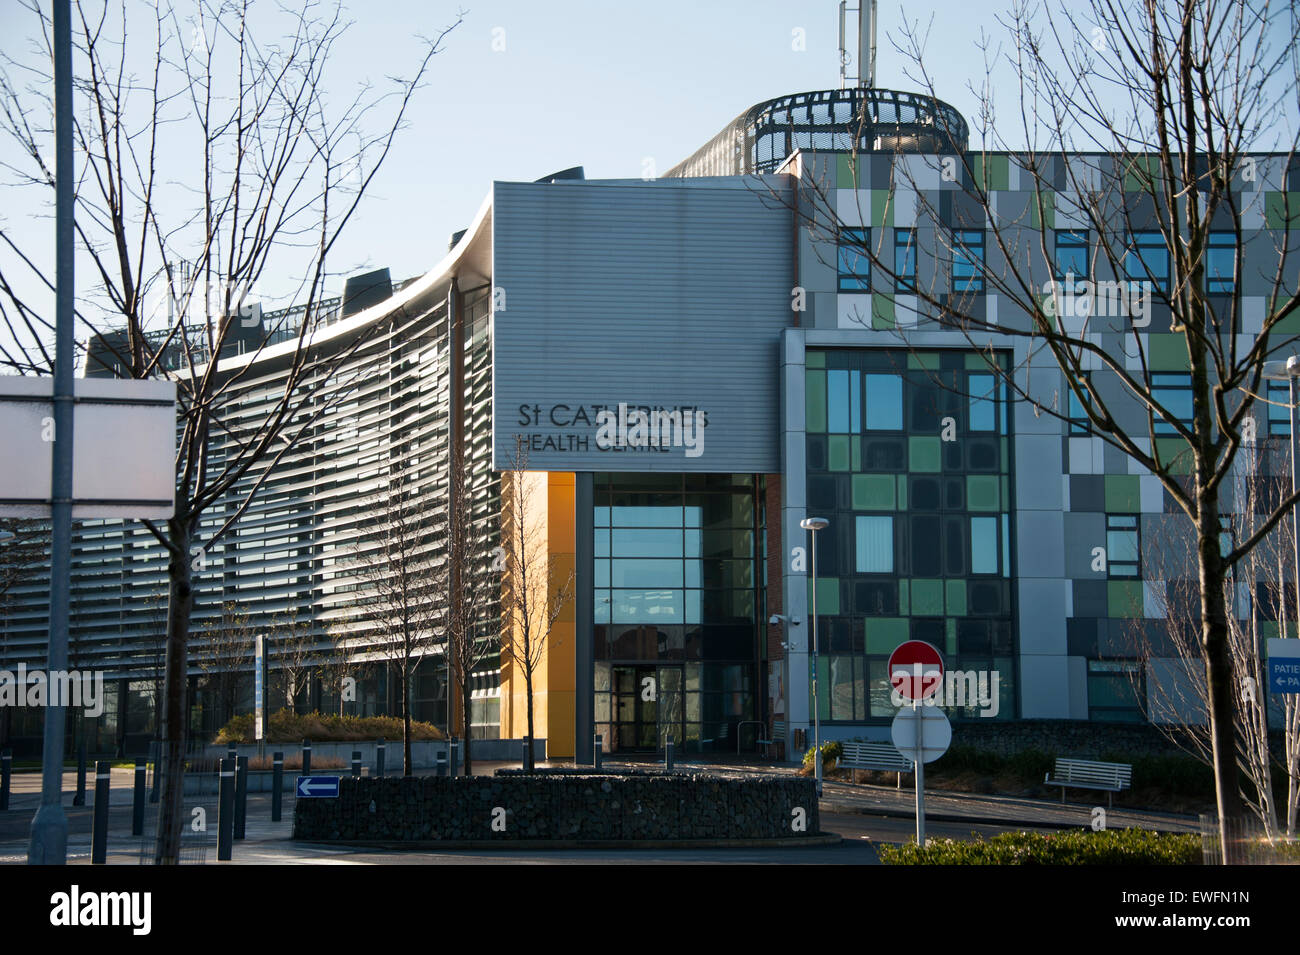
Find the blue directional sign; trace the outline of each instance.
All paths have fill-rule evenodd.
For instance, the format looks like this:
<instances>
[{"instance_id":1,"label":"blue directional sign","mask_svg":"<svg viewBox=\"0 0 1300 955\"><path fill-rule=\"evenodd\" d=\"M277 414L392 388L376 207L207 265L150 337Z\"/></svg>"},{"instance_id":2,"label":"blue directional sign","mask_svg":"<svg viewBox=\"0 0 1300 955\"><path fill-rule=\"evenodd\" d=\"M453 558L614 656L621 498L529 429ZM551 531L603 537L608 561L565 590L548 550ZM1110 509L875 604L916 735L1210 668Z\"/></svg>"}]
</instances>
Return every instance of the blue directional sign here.
<instances>
[{"instance_id":1,"label":"blue directional sign","mask_svg":"<svg viewBox=\"0 0 1300 955\"><path fill-rule=\"evenodd\" d=\"M1268 642L1268 684L1270 692L1283 694L1290 693L1300 693L1300 639L1270 638Z\"/></svg>"},{"instance_id":2,"label":"blue directional sign","mask_svg":"<svg viewBox=\"0 0 1300 955\"><path fill-rule=\"evenodd\" d=\"M296 794L300 798L338 798L339 792L340 776L297 776Z\"/></svg>"}]
</instances>

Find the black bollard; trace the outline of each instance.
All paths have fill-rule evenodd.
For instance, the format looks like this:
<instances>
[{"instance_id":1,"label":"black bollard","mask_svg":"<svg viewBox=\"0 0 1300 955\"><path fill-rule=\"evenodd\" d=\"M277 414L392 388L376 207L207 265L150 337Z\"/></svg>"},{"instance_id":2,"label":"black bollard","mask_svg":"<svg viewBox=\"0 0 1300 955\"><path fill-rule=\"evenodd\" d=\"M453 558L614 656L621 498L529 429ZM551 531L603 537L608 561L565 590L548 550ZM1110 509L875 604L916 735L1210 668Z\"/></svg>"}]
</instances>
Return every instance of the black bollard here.
<instances>
[{"instance_id":1,"label":"black bollard","mask_svg":"<svg viewBox=\"0 0 1300 955\"><path fill-rule=\"evenodd\" d=\"M673 737L671 735L667 737L665 747L665 768L667 772L673 772L674 768L675 745Z\"/></svg>"},{"instance_id":2,"label":"black bollard","mask_svg":"<svg viewBox=\"0 0 1300 955\"><path fill-rule=\"evenodd\" d=\"M602 765L602 756L603 738L601 734L596 734L594 740L593 752L594 756L593 764L595 769L599 771Z\"/></svg>"},{"instance_id":3,"label":"black bollard","mask_svg":"<svg viewBox=\"0 0 1300 955\"><path fill-rule=\"evenodd\" d=\"M245 828L247 809L247 792L248 764L249 756L238 756L236 760L235 793L235 801L233 815L233 837L237 840L245 839Z\"/></svg>"},{"instance_id":4,"label":"black bollard","mask_svg":"<svg viewBox=\"0 0 1300 955\"><path fill-rule=\"evenodd\" d=\"M111 763L106 760L98 760L96 764L95 783L95 794L93 810L92 864L105 864L109 816Z\"/></svg>"},{"instance_id":5,"label":"black bollard","mask_svg":"<svg viewBox=\"0 0 1300 955\"><path fill-rule=\"evenodd\" d=\"M452 736L450 743L449 764L449 774L454 777L458 774L459 754L459 743L456 737Z\"/></svg>"},{"instance_id":6,"label":"black bollard","mask_svg":"<svg viewBox=\"0 0 1300 955\"><path fill-rule=\"evenodd\" d=\"M77 788L73 800L73 806L84 806L86 802L87 752L87 747L83 724L78 744Z\"/></svg>"},{"instance_id":7,"label":"black bollard","mask_svg":"<svg viewBox=\"0 0 1300 955\"><path fill-rule=\"evenodd\" d=\"M0 811L8 811L10 798L12 767L12 751L7 749L0 753Z\"/></svg>"},{"instance_id":8,"label":"black bollard","mask_svg":"<svg viewBox=\"0 0 1300 955\"><path fill-rule=\"evenodd\" d=\"M281 822L282 810L282 798L283 766L284 758L282 752L275 752L273 758L272 822Z\"/></svg>"},{"instance_id":9,"label":"black bollard","mask_svg":"<svg viewBox=\"0 0 1300 955\"><path fill-rule=\"evenodd\" d=\"M304 738L302 746L302 762L301 775L308 776L311 774L311 754L312 748L310 740Z\"/></svg>"},{"instance_id":10,"label":"black bollard","mask_svg":"<svg viewBox=\"0 0 1300 955\"><path fill-rule=\"evenodd\" d=\"M361 773L361 752L354 750L352 753L352 759L351 768L353 777L360 777Z\"/></svg>"},{"instance_id":11,"label":"black bollard","mask_svg":"<svg viewBox=\"0 0 1300 955\"><path fill-rule=\"evenodd\" d=\"M150 790L149 803L154 804L159 803L160 791L160 774L159 770L161 761L161 740L155 740L151 742L151 747L153 759L153 771L152 782Z\"/></svg>"},{"instance_id":12,"label":"black bollard","mask_svg":"<svg viewBox=\"0 0 1300 955\"><path fill-rule=\"evenodd\" d=\"M384 739L380 738L377 743L376 758L376 776L380 778L384 778L385 772L386 743Z\"/></svg>"},{"instance_id":13,"label":"black bollard","mask_svg":"<svg viewBox=\"0 0 1300 955\"><path fill-rule=\"evenodd\" d=\"M435 767L437 776L444 777L447 775L448 767L448 756L446 752L438 752L435 757Z\"/></svg>"},{"instance_id":14,"label":"black bollard","mask_svg":"<svg viewBox=\"0 0 1300 955\"><path fill-rule=\"evenodd\" d=\"M235 768L234 761L229 759L222 759L220 763L219 778L218 855L218 861L230 861L232 855L233 837L234 787Z\"/></svg>"},{"instance_id":15,"label":"black bollard","mask_svg":"<svg viewBox=\"0 0 1300 955\"><path fill-rule=\"evenodd\" d=\"M144 834L144 818L146 795L146 760L138 756L135 761L134 792L132 826L132 836L139 836Z\"/></svg>"}]
</instances>

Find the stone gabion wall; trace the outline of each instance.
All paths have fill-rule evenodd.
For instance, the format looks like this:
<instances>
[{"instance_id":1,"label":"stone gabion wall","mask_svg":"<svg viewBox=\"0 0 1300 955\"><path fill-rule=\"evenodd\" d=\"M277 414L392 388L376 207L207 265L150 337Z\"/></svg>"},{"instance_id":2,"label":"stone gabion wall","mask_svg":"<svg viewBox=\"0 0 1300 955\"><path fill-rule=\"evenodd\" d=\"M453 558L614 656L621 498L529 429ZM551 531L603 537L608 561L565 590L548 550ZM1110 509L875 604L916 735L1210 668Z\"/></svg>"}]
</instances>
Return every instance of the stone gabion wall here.
<instances>
[{"instance_id":1,"label":"stone gabion wall","mask_svg":"<svg viewBox=\"0 0 1300 955\"><path fill-rule=\"evenodd\" d=\"M819 820L813 780L807 778L775 777L732 779L684 774L652 776L570 776L342 778L338 799L297 799L295 807L293 838L312 841L563 840L679 840L799 838L819 834Z\"/></svg>"}]
</instances>

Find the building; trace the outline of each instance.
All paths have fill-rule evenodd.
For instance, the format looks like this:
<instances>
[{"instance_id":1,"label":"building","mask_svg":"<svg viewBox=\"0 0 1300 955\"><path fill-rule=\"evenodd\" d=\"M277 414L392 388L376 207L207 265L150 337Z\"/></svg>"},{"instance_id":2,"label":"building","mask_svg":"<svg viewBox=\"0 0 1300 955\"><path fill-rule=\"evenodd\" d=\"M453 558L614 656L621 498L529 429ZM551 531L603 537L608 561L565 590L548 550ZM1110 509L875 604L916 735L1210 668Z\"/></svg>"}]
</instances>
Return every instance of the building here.
<instances>
[{"instance_id":1,"label":"building","mask_svg":"<svg viewBox=\"0 0 1300 955\"><path fill-rule=\"evenodd\" d=\"M533 677L537 731L552 758L590 759L595 732L610 752L656 752L670 736L689 753L750 751L782 722L795 740L812 722L812 667L823 738L886 737L894 708L884 664L904 639L930 641L982 696L948 707L953 719L1134 721L1155 718L1152 700L1179 701L1197 666L1168 650L1167 627L1189 564L1172 506L1159 481L1098 438L1055 361L1025 339L936 322L944 303L991 322L1026 322L996 283L1013 274L1055 303L1062 321L1095 320L1087 340L1112 356L1141 343L1124 367L1149 366L1161 399L1180 419L1191 415L1186 351L1169 328L1168 262L1141 179L1144 157L970 152L962 116L933 98L864 87L786 96L754 106L662 179L589 181L576 169L532 183L496 182L475 219L430 272L387 293L386 276L355 309L344 303L319 340L317 355L346 354L318 425L272 475L230 537L207 555L196 633L234 601L258 628L290 613L305 624L317 660L378 659L374 612L349 557L366 550L376 491L396 480L439 503L427 546L436 553L448 513L469 512L481 547L503 547L503 473L525 470L533 504L526 516L556 593L573 580ZM142 529L109 522L81 528L75 559L73 663L105 668L118 681L112 718L102 721L100 743L147 731L158 643L147 611L166 574L161 554ZM1261 154L1241 186L1243 268L1229 223L1207 251L1209 293L1224 307L1236 302L1242 344L1260 333L1274 239L1300 196L1300 163ZM485 659L474 692L473 734L520 738L527 724L523 673L508 653ZM34 584L4 621L2 660L42 663L43 594ZM292 345L223 359L248 366L238 411L255 422ZM417 677L416 717L446 720L445 664L434 645ZM1091 189L1107 195L1124 259L1108 260L1081 198ZM1081 366L1136 428L1145 413L1094 355ZM813 655L809 539L799 522L812 514L830 521L816 539L818 653ZM1259 448L1289 433L1284 398L1258 413ZM364 681L362 708L393 709L392 684L382 667ZM220 712L213 676L194 666L195 698ZM314 676L311 705L337 706L333 677ZM463 501L452 500L455 461L472 476ZM1154 446L1176 452L1173 425L1157 421ZM972 196L987 191L996 223Z\"/></svg>"}]
</instances>

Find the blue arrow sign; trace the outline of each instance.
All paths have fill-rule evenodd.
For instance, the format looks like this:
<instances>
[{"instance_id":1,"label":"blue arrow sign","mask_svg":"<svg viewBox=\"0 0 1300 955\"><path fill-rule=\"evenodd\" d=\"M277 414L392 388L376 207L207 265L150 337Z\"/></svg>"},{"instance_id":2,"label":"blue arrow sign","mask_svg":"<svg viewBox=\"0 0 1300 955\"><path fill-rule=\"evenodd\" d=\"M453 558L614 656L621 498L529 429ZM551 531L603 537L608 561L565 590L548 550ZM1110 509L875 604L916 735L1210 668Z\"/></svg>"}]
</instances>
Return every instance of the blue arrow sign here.
<instances>
[{"instance_id":1,"label":"blue arrow sign","mask_svg":"<svg viewBox=\"0 0 1300 955\"><path fill-rule=\"evenodd\" d=\"M297 776L296 794L300 798L338 798L339 792L340 776Z\"/></svg>"},{"instance_id":2,"label":"blue arrow sign","mask_svg":"<svg viewBox=\"0 0 1300 955\"><path fill-rule=\"evenodd\" d=\"M1300 640L1280 638L1268 638L1268 684L1270 692L1283 694L1300 693Z\"/></svg>"}]
</instances>

